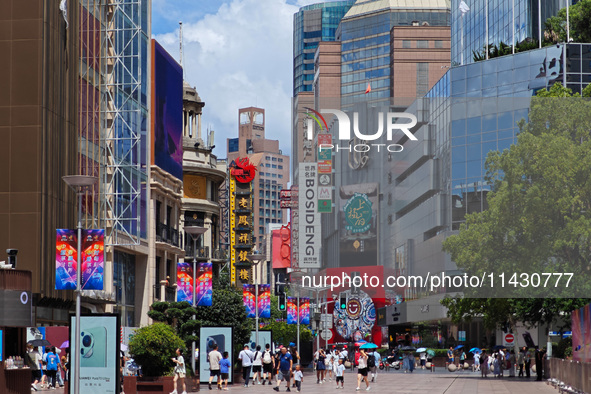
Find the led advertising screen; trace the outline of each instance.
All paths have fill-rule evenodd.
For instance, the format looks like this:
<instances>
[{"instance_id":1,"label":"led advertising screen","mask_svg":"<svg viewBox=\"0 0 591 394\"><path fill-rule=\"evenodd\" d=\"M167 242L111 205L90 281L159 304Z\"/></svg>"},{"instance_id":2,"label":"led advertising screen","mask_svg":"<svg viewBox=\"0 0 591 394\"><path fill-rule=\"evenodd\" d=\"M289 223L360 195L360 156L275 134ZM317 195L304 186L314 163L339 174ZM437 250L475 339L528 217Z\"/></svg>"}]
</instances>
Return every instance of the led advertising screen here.
<instances>
[{"instance_id":1,"label":"led advertising screen","mask_svg":"<svg viewBox=\"0 0 591 394\"><path fill-rule=\"evenodd\" d=\"M246 310L247 318L255 318L255 290L254 285L248 284L243 284L243 299L244 305Z\"/></svg>"},{"instance_id":2,"label":"led advertising screen","mask_svg":"<svg viewBox=\"0 0 591 394\"><path fill-rule=\"evenodd\" d=\"M70 365L75 365L76 357L80 357L80 392L87 394L118 394L120 389L119 378L119 356L120 328L119 316L114 314L95 314L81 316L80 321L81 326L80 335L80 351L71 351L70 360ZM70 315L70 344L75 344L76 327L75 316ZM70 371L72 382L75 378L75 372L73 367Z\"/></svg>"},{"instance_id":3,"label":"led advertising screen","mask_svg":"<svg viewBox=\"0 0 591 394\"><path fill-rule=\"evenodd\" d=\"M82 248L82 252L81 256L82 260L82 288L85 290L103 290L104 264L104 229L90 229L88 230L83 230Z\"/></svg>"},{"instance_id":4,"label":"led advertising screen","mask_svg":"<svg viewBox=\"0 0 591 394\"><path fill-rule=\"evenodd\" d=\"M230 360L232 360L233 350L232 344L233 342L233 336L232 327L201 327L199 335L200 361L199 365L200 371L200 382L203 383L208 382L210 375L208 357L209 353L214 349L214 345L217 345L218 349L217 350L223 355L224 352L228 352ZM233 383L233 368L230 368L229 382ZM213 383L217 383L214 377Z\"/></svg>"},{"instance_id":5,"label":"led advertising screen","mask_svg":"<svg viewBox=\"0 0 591 394\"><path fill-rule=\"evenodd\" d=\"M212 306L212 262L203 262L198 264L197 270L196 289L196 300L197 306Z\"/></svg>"},{"instance_id":6,"label":"led advertising screen","mask_svg":"<svg viewBox=\"0 0 591 394\"><path fill-rule=\"evenodd\" d=\"M183 179L182 161L183 151L182 147L183 91L183 79L181 66L156 41L152 40L153 55L152 60L152 141L152 153L153 163L165 171L178 178Z\"/></svg>"},{"instance_id":7,"label":"led advertising screen","mask_svg":"<svg viewBox=\"0 0 591 394\"><path fill-rule=\"evenodd\" d=\"M192 263L183 262L179 261L177 264L177 302L187 301L192 304L193 300L193 270Z\"/></svg>"},{"instance_id":8,"label":"led advertising screen","mask_svg":"<svg viewBox=\"0 0 591 394\"><path fill-rule=\"evenodd\" d=\"M264 318L271 318L271 295L270 284L259 284L258 299L258 311L259 317Z\"/></svg>"},{"instance_id":9,"label":"led advertising screen","mask_svg":"<svg viewBox=\"0 0 591 394\"><path fill-rule=\"evenodd\" d=\"M56 229L56 275L55 290L76 290L77 249L77 230L67 229Z\"/></svg>"},{"instance_id":10,"label":"led advertising screen","mask_svg":"<svg viewBox=\"0 0 591 394\"><path fill-rule=\"evenodd\" d=\"M82 290L103 290L104 264L104 229L86 229L82 231L81 253L82 269ZM55 286L56 290L76 290L77 253L77 229L56 229L56 282Z\"/></svg>"},{"instance_id":11,"label":"led advertising screen","mask_svg":"<svg viewBox=\"0 0 591 394\"><path fill-rule=\"evenodd\" d=\"M307 325L311 324L310 323L310 299L308 298L300 298L300 307L299 312L300 324Z\"/></svg>"}]
</instances>

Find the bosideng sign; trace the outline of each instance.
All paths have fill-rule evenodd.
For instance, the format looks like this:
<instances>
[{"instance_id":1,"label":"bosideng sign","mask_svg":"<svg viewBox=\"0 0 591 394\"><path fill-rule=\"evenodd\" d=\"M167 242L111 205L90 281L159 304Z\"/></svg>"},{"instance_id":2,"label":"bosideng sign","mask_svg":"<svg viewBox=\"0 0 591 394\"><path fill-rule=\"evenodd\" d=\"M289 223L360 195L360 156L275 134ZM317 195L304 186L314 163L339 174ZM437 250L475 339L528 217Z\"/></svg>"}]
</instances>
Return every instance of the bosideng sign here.
<instances>
[{"instance_id":1,"label":"bosideng sign","mask_svg":"<svg viewBox=\"0 0 591 394\"><path fill-rule=\"evenodd\" d=\"M318 146L319 150L328 150L356 152L367 152L373 149L378 151L399 152L403 151L403 146L395 143L367 143L351 144L348 142L352 139L351 132L351 122L348 115L343 111L335 109L322 109L318 112L310 108L306 108L310 117L307 121L307 133L306 138L310 141L314 139L314 128L313 121L316 121L322 131L324 129L328 130L328 126L326 121L322 114L332 114L336 116L338 123L337 135L339 140L347 141L346 145L332 144L321 144ZM415 115L410 113L389 112L385 113L382 112L378 113L378 128L376 132L372 134L363 134L359 129L359 112L353 112L353 134L355 138L364 141L378 141L386 132L386 139L388 142L392 141L395 132L400 131L410 140L417 141L417 139L410 130L417 125L418 121ZM398 123L401 119L407 119L411 122Z\"/></svg>"},{"instance_id":2,"label":"bosideng sign","mask_svg":"<svg viewBox=\"0 0 591 394\"><path fill-rule=\"evenodd\" d=\"M298 226L299 232L299 242L298 246L299 256L299 268L321 268L320 254L321 238L321 230L320 215L317 211L317 163L299 163L299 193L298 197L299 213L299 222Z\"/></svg>"}]
</instances>

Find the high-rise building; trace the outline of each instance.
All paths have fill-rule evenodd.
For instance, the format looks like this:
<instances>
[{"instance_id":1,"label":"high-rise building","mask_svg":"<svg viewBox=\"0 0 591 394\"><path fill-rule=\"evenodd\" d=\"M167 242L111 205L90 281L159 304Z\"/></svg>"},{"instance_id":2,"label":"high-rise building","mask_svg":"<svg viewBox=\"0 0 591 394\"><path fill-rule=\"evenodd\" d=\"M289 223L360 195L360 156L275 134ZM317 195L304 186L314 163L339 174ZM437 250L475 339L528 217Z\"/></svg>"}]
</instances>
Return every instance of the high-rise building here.
<instances>
[{"instance_id":1,"label":"high-rise building","mask_svg":"<svg viewBox=\"0 0 591 394\"><path fill-rule=\"evenodd\" d=\"M255 178L253 182L253 243L259 251L264 250L264 238L266 225L270 223L286 223L285 209L280 209L279 192L287 187L289 180L289 156L283 154L279 147L279 141L265 139L265 112L263 108L249 107L239 109L239 138L227 139L227 154L229 165L238 158L248 157L250 161L257 169Z\"/></svg>"},{"instance_id":2,"label":"high-rise building","mask_svg":"<svg viewBox=\"0 0 591 394\"><path fill-rule=\"evenodd\" d=\"M459 6L461 0L453 0L451 8L452 16L452 51L451 58L454 65L465 64L473 63L473 52L481 53L486 44L498 45L502 42L510 46L513 42L514 36L516 44L528 38L538 40L539 32L538 23L541 12L542 30L543 34L545 20L558 14L559 9L567 4L562 0L546 0L542 1L522 0L475 1L463 0L470 9L462 15ZM539 3L542 7L541 11L538 7ZM488 39L487 35L487 21L488 23ZM573 3L577 1L566 0Z\"/></svg>"}]
</instances>

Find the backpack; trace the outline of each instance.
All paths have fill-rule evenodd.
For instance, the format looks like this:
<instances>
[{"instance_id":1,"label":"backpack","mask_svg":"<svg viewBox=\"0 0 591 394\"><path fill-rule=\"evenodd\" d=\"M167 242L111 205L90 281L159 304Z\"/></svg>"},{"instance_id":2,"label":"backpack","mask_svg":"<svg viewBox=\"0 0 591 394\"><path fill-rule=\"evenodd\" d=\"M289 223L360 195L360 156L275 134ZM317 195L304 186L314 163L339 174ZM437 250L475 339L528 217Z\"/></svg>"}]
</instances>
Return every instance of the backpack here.
<instances>
[{"instance_id":1,"label":"backpack","mask_svg":"<svg viewBox=\"0 0 591 394\"><path fill-rule=\"evenodd\" d=\"M371 354L369 356L368 354L367 365L370 368L374 368L376 365L375 360L375 356Z\"/></svg>"},{"instance_id":2,"label":"backpack","mask_svg":"<svg viewBox=\"0 0 591 394\"><path fill-rule=\"evenodd\" d=\"M272 363L272 358L270 352L271 351L265 351L263 355L263 362L264 364L268 364Z\"/></svg>"}]
</instances>

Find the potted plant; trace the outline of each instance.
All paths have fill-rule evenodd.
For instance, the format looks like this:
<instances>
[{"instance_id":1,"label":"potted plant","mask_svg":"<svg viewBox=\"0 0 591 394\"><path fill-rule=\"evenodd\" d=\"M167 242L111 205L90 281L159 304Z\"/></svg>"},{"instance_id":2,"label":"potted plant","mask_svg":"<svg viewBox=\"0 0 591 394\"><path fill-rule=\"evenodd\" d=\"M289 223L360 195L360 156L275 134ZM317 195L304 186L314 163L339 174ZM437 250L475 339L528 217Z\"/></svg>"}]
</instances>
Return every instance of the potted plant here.
<instances>
[{"instance_id":1,"label":"potted plant","mask_svg":"<svg viewBox=\"0 0 591 394\"><path fill-rule=\"evenodd\" d=\"M141 367L142 374L137 380L136 387L144 387L150 391L161 391L163 393L170 393L173 389L173 375L174 365L172 358L176 357L175 352L177 348L184 349L185 345L183 340L175 334L174 330L167 324L162 323L157 323L140 328L131 339L129 345L129 352L132 356L137 364ZM125 385L125 393L136 392L128 386L133 386L134 377L128 377L129 384Z\"/></svg>"}]
</instances>

